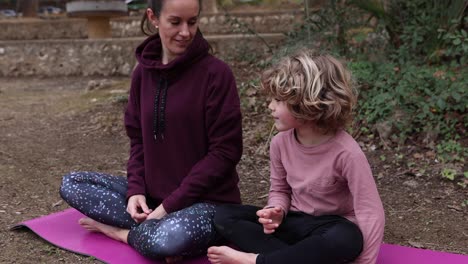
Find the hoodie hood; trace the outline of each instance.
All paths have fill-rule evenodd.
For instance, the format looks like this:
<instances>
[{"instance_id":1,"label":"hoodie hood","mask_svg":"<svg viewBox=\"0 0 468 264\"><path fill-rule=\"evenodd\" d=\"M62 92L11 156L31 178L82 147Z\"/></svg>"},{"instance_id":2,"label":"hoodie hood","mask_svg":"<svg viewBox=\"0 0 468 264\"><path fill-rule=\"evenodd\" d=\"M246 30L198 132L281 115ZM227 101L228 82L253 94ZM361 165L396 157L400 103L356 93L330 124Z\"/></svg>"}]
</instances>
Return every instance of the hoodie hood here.
<instances>
[{"instance_id":1,"label":"hoodie hood","mask_svg":"<svg viewBox=\"0 0 468 264\"><path fill-rule=\"evenodd\" d=\"M164 140L164 134L166 127L166 110L168 90L172 79L177 77L184 71L192 66L193 64L207 55L210 47L207 41L203 38L202 33L198 30L192 42L187 48L185 52L167 64L162 64L162 43L159 34L156 34L147 38L142 44L137 47L136 52L136 57L141 67L147 70L158 72L151 78L156 78L155 83L158 83L155 87L153 129L153 135L155 140L161 139Z\"/></svg>"},{"instance_id":2,"label":"hoodie hood","mask_svg":"<svg viewBox=\"0 0 468 264\"><path fill-rule=\"evenodd\" d=\"M144 42L137 47L136 52L136 59L143 68L150 70L157 70L166 73L163 75L168 75L171 73L176 73L190 67L195 62L207 55L210 47L208 43L203 37L202 33L198 30L191 44L190 44L185 52L167 64L162 64L162 42L159 34L156 34L147 38Z\"/></svg>"}]
</instances>

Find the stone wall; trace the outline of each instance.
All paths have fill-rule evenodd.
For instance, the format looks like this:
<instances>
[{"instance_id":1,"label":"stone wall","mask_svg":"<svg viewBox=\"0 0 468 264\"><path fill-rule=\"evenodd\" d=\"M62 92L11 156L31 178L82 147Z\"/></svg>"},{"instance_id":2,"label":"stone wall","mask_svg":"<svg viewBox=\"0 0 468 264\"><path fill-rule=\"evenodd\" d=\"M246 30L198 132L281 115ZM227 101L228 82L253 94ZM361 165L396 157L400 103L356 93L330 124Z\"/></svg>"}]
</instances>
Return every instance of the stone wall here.
<instances>
[{"instance_id":1,"label":"stone wall","mask_svg":"<svg viewBox=\"0 0 468 264\"><path fill-rule=\"evenodd\" d=\"M48 40L18 41L0 42L0 76L53 76L86 75L101 75L105 76L114 75L125 75L129 73L133 66L134 62L131 55L136 45L141 39L121 39L117 41L113 40Z\"/></svg>"},{"instance_id":2,"label":"stone wall","mask_svg":"<svg viewBox=\"0 0 468 264\"><path fill-rule=\"evenodd\" d=\"M0 77L11 76L78 76L82 75L86 76L95 75L103 76L118 75L129 75L135 64L134 49L144 38L139 29L140 21L139 17L128 17L111 20L113 38L105 39L87 39L86 19L59 19L55 20L25 19L0 20L0 73ZM200 19L200 27L205 36L213 47L215 55L221 58L254 58L281 44L284 37L283 33L291 30L294 25L303 19L302 11L294 10L293 11L262 13L232 13L228 15L219 13L207 14L202 15Z\"/></svg>"},{"instance_id":3,"label":"stone wall","mask_svg":"<svg viewBox=\"0 0 468 264\"><path fill-rule=\"evenodd\" d=\"M71 18L66 19L47 20L39 19L0 19L0 40L25 40L48 39L78 39L87 38L86 20Z\"/></svg>"},{"instance_id":4,"label":"stone wall","mask_svg":"<svg viewBox=\"0 0 468 264\"><path fill-rule=\"evenodd\" d=\"M246 33L252 31L259 33L283 33L292 30L295 25L301 22L303 18L303 14L301 10L288 10L290 11L261 13L238 13L224 14L220 13L212 14L205 14L200 17L200 28L205 35ZM0 40L20 40L43 39L82 39L87 38L86 19L68 18L66 19L8 19L0 20ZM140 17L132 17L119 18L111 20L112 37L117 38L137 37L142 36L140 30Z\"/></svg>"},{"instance_id":5,"label":"stone wall","mask_svg":"<svg viewBox=\"0 0 468 264\"><path fill-rule=\"evenodd\" d=\"M134 51L136 47L143 40L142 36L134 38L125 38L94 40L85 39L77 40L42 40L20 41L0 41L0 77L35 76L51 77L56 76L98 76L129 75L135 64ZM226 36L206 36L212 46L215 55L223 59L229 56L246 56L265 53L269 50L257 36L247 35L230 35ZM281 34L263 34L262 37L272 46L278 46L284 38Z\"/></svg>"},{"instance_id":6,"label":"stone wall","mask_svg":"<svg viewBox=\"0 0 468 264\"><path fill-rule=\"evenodd\" d=\"M288 10L290 11L261 13L237 13L225 14L221 13L211 14L206 14L201 16L199 22L199 26L202 32L206 35L242 33L254 32L261 33L283 33L291 31L295 25L299 24L303 19L303 12L300 10ZM124 18L115 19L111 21L112 33L113 37L126 37L141 36L140 29L140 18L128 17Z\"/></svg>"}]
</instances>

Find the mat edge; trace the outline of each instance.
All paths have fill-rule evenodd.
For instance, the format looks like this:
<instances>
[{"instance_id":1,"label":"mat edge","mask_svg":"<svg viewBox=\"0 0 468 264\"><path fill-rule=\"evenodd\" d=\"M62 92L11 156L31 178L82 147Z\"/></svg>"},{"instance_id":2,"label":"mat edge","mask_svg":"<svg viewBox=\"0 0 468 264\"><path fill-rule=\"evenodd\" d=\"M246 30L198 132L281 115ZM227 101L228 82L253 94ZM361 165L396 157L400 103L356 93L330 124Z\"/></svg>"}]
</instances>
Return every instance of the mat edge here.
<instances>
[{"instance_id":1,"label":"mat edge","mask_svg":"<svg viewBox=\"0 0 468 264\"><path fill-rule=\"evenodd\" d=\"M91 255L90 255L80 252L72 250L56 244L44 238L26 224L25 223L21 223L15 225L10 228L10 231L16 231L22 229L26 229L32 232L33 233L43 241L45 241L50 244L63 250L77 254L83 256L92 258L96 260L100 261L105 264L110 264L110 263Z\"/></svg>"}]
</instances>

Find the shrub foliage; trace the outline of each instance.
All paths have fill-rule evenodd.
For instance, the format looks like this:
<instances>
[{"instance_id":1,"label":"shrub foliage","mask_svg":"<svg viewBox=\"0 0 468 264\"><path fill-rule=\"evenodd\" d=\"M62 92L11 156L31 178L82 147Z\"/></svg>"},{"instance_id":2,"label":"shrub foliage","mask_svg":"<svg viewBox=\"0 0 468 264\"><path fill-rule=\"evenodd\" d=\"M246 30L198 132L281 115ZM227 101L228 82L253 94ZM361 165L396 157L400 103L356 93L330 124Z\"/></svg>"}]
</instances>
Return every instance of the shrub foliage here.
<instances>
[{"instance_id":1,"label":"shrub foliage","mask_svg":"<svg viewBox=\"0 0 468 264\"><path fill-rule=\"evenodd\" d=\"M373 126L384 123L392 129L388 141L401 144L409 139L421 142L437 151L440 157L456 157L456 161L464 162L467 151L465 134L468 121L466 113L468 101L467 91L468 83L467 57L468 45L467 28L468 22L466 1L407 0L362 0L346 1L329 0L322 8L311 11L306 16L305 22L288 35L288 50L304 46L326 51L346 59L352 71L360 92L360 98L356 113L358 123L363 125L364 131L375 131Z\"/></svg>"}]
</instances>

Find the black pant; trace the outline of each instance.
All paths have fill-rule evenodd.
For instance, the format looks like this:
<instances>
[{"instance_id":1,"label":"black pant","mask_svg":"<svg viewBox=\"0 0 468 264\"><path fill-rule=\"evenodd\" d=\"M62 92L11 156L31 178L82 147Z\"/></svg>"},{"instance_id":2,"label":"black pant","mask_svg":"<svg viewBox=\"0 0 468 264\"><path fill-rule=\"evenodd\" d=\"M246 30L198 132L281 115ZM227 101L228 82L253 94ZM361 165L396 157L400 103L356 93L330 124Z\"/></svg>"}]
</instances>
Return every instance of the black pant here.
<instances>
[{"instance_id":1,"label":"black pant","mask_svg":"<svg viewBox=\"0 0 468 264\"><path fill-rule=\"evenodd\" d=\"M222 205L217 209L214 222L219 233L244 252L258 253L256 264L277 264L291 263L298 264L303 263L312 264L317 263L321 264L328 263L347 263L358 257L362 250L363 244L362 234L358 226L343 217L332 215L314 216L299 212L289 212L281 224L273 234L268 235L263 232L263 226L259 223L256 214L260 207L245 205Z\"/></svg>"}]
</instances>

